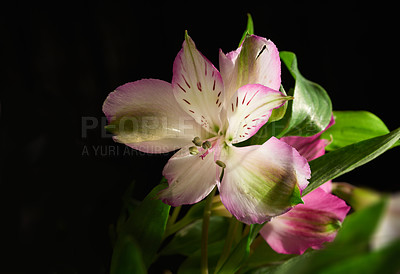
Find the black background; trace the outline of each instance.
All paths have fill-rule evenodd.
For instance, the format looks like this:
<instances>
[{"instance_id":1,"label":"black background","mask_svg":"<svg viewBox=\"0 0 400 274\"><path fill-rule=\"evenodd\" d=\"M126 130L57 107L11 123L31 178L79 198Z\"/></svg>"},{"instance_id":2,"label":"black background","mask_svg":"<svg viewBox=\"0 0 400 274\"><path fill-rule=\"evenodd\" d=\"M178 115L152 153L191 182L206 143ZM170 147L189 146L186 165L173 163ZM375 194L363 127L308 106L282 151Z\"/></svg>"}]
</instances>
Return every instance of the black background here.
<instances>
[{"instance_id":1,"label":"black background","mask_svg":"<svg viewBox=\"0 0 400 274\"><path fill-rule=\"evenodd\" d=\"M170 81L172 77L172 64L184 38L184 31L188 30L199 50L218 67L218 49L228 52L235 49L245 28L248 11L253 15L256 34L271 39L280 50L290 50L297 54L300 71L305 77L322 85L330 95L335 110L368 110L379 116L391 130L399 126L397 71L399 41L397 35L396 18L391 11L398 8L384 5L336 2L331 4L266 1L261 5L246 3L221 5L198 2L175 6L168 2L140 4L131 1L83 3L77 4L56 2L43 4L14 1L1 10L1 139L1 183L0 187L1 251L0 273L108 273L111 249L108 233L109 225L115 223L121 209L121 195L132 181L136 181L135 198L140 199L161 180L161 169L171 155L137 155L102 135L102 104L108 93L122 84L144 78L154 78ZM398 149L394 149L370 163L336 180L367 186L383 191L399 191L398 182ZM290 82L284 73L283 85Z\"/></svg>"}]
</instances>

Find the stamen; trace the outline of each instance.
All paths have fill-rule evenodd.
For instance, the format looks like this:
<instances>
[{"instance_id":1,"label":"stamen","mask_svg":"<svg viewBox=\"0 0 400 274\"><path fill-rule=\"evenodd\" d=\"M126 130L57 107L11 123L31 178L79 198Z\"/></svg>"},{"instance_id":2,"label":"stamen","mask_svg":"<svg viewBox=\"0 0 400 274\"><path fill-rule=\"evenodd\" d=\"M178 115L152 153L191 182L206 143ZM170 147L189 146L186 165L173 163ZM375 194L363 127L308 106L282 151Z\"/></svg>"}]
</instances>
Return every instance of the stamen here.
<instances>
[{"instance_id":1,"label":"stamen","mask_svg":"<svg viewBox=\"0 0 400 274\"><path fill-rule=\"evenodd\" d=\"M204 143L203 141L202 148L207 150L207 149L211 148L211 143L209 141L205 141Z\"/></svg>"},{"instance_id":2,"label":"stamen","mask_svg":"<svg viewBox=\"0 0 400 274\"><path fill-rule=\"evenodd\" d=\"M189 148L189 151L191 155L197 155L199 152L197 148L198 147L193 146Z\"/></svg>"},{"instance_id":3,"label":"stamen","mask_svg":"<svg viewBox=\"0 0 400 274\"><path fill-rule=\"evenodd\" d=\"M227 168L226 167L225 163L219 160L216 160L216 164L221 167L223 168Z\"/></svg>"},{"instance_id":4,"label":"stamen","mask_svg":"<svg viewBox=\"0 0 400 274\"><path fill-rule=\"evenodd\" d=\"M202 146L202 142L199 137L195 137L192 141L195 145L199 147Z\"/></svg>"}]
</instances>

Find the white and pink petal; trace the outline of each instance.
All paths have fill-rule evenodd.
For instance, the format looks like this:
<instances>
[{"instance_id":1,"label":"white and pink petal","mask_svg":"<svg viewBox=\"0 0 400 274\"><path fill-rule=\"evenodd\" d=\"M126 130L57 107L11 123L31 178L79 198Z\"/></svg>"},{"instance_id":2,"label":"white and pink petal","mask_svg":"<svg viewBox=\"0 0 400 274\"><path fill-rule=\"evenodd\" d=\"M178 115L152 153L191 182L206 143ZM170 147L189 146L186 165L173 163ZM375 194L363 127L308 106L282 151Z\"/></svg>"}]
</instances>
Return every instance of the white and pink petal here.
<instances>
[{"instance_id":1,"label":"white and pink petal","mask_svg":"<svg viewBox=\"0 0 400 274\"><path fill-rule=\"evenodd\" d=\"M190 143L194 136L204 136L205 133L192 117L185 113L176 101L173 93L171 84L161 80L153 79L145 79L121 85L115 91L110 93L103 105L103 110L109 122L108 129L115 134L114 140L125 144L143 152L150 153L162 153L172 151L182 147Z\"/></svg>"},{"instance_id":2,"label":"white and pink petal","mask_svg":"<svg viewBox=\"0 0 400 274\"><path fill-rule=\"evenodd\" d=\"M324 243L333 241L341 224L350 208L343 200L319 188L303 197L304 204L300 204L296 206L288 212L274 218L262 227L260 233L270 246L278 253L291 254L302 254L309 248L318 249L322 248Z\"/></svg>"},{"instance_id":3,"label":"white and pink petal","mask_svg":"<svg viewBox=\"0 0 400 274\"><path fill-rule=\"evenodd\" d=\"M310 177L310 169L306 159L301 156L295 149L283 142L273 137L262 145L243 147L226 147L222 150L220 159L225 163L224 175L219 188L221 200L229 212L239 220L247 224L260 223L267 221L272 217L282 214L290 209L293 205L293 196L298 189L304 189L307 184Z\"/></svg>"},{"instance_id":4,"label":"white and pink petal","mask_svg":"<svg viewBox=\"0 0 400 274\"><path fill-rule=\"evenodd\" d=\"M221 126L219 115L223 103L224 89L223 82L220 74L210 61L201 54L197 49L192 39L186 34L182 48L175 59L173 67L173 75L172 84L175 97L178 103L181 107L210 133L217 134Z\"/></svg>"},{"instance_id":5,"label":"white and pink petal","mask_svg":"<svg viewBox=\"0 0 400 274\"><path fill-rule=\"evenodd\" d=\"M278 50L273 42L262 37L251 35L246 37L242 45L237 50L224 55L220 50L220 69L225 85L227 99L231 98L236 90L240 87L247 84L261 84L275 90L279 90L281 82L281 64Z\"/></svg>"},{"instance_id":6,"label":"white and pink petal","mask_svg":"<svg viewBox=\"0 0 400 274\"><path fill-rule=\"evenodd\" d=\"M232 97L234 93L237 89L241 87L241 83L237 81L238 73L238 68L236 62L238 56L239 56L241 50L241 46L237 50L229 52L225 55L220 48L219 55L219 63L220 73L224 83L225 92L227 100Z\"/></svg>"},{"instance_id":7,"label":"white and pink petal","mask_svg":"<svg viewBox=\"0 0 400 274\"><path fill-rule=\"evenodd\" d=\"M240 87L226 106L227 118L229 125L226 134L227 142L236 143L243 141L254 135L268 120L271 115L273 109L278 108L284 104L291 97L285 96L280 92L259 84L250 84Z\"/></svg>"},{"instance_id":8,"label":"white and pink petal","mask_svg":"<svg viewBox=\"0 0 400 274\"><path fill-rule=\"evenodd\" d=\"M186 204L193 204L199 202L207 196L217 184L219 177L216 173L217 167L214 158L214 147L206 151L199 147L199 154L193 155L189 152L189 148L192 146L187 146L178 151L167 163L163 171L163 176L168 180L169 186L168 188L163 190L159 193L159 197L163 202L172 206L178 206Z\"/></svg>"}]
</instances>

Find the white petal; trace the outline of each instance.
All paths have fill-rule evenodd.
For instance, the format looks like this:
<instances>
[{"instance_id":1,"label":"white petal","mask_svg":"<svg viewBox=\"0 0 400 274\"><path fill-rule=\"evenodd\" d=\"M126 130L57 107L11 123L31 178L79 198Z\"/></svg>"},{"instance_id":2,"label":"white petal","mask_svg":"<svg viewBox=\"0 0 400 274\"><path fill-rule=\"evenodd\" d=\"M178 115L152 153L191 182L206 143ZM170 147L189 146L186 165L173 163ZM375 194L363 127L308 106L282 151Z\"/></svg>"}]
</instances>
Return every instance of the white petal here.
<instances>
[{"instance_id":1,"label":"white petal","mask_svg":"<svg viewBox=\"0 0 400 274\"><path fill-rule=\"evenodd\" d=\"M231 99L227 108L227 117L229 125L226 135L227 142L237 143L246 140L252 136L268 121L273 109L281 106L286 102L289 97L284 96L281 92L273 90L260 84L250 84L239 88L235 95Z\"/></svg>"},{"instance_id":2,"label":"white petal","mask_svg":"<svg viewBox=\"0 0 400 274\"><path fill-rule=\"evenodd\" d=\"M245 39L241 47L225 55L220 50L220 58L219 58L221 74L225 85L226 99L229 100L238 88L244 85L251 84L261 84L275 90L279 90L281 82L281 65L278 51L273 42L262 37L251 35Z\"/></svg>"},{"instance_id":3,"label":"white petal","mask_svg":"<svg viewBox=\"0 0 400 274\"><path fill-rule=\"evenodd\" d=\"M188 152L190 146L186 146L176 153L168 162L164 168L163 174L169 182L169 187L159 193L159 197L166 203L173 206L177 206L185 204L192 204L200 201L210 193L217 183L217 179L216 174L217 166L214 160L214 148L209 149L206 155L204 150L200 148L200 153L197 155L192 155Z\"/></svg>"},{"instance_id":4,"label":"white petal","mask_svg":"<svg viewBox=\"0 0 400 274\"><path fill-rule=\"evenodd\" d=\"M219 118L219 114L223 103L224 89L222 79L218 71L196 48L194 43L190 37L186 36L183 47L177 56L174 62L173 73L173 78L172 82L174 94L181 107L210 133L217 134L221 126L221 122Z\"/></svg>"},{"instance_id":5,"label":"white petal","mask_svg":"<svg viewBox=\"0 0 400 274\"><path fill-rule=\"evenodd\" d=\"M160 153L172 151L180 148L190 143L194 136L202 136L202 129L191 116L188 115L182 110L174 97L171 84L160 80L152 79L146 79L125 84L119 87L113 92L109 94L103 105L103 111L110 122L109 129L117 135L113 137L117 141L125 144L143 152L150 153Z\"/></svg>"}]
</instances>

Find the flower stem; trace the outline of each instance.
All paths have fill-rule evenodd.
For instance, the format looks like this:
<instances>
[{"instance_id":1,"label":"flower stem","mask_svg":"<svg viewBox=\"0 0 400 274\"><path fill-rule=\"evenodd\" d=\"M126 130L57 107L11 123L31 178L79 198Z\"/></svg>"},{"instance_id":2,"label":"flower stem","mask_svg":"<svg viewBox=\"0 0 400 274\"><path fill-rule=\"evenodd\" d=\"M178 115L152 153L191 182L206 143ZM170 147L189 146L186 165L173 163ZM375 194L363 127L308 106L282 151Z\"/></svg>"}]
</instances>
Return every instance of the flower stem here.
<instances>
[{"instance_id":1,"label":"flower stem","mask_svg":"<svg viewBox=\"0 0 400 274\"><path fill-rule=\"evenodd\" d=\"M179 214L180 210L182 206L177 206L179 207L175 207L173 211L172 216L169 218L168 223L169 221L168 225L173 225L175 222Z\"/></svg>"},{"instance_id":2,"label":"flower stem","mask_svg":"<svg viewBox=\"0 0 400 274\"><path fill-rule=\"evenodd\" d=\"M209 222L211 214L211 210L212 200L216 192L217 187L213 187L215 188L211 192L206 199L206 201L203 216L202 230L201 247L201 273L204 274L208 274L208 252L207 248L208 244L208 232Z\"/></svg>"},{"instance_id":3,"label":"flower stem","mask_svg":"<svg viewBox=\"0 0 400 274\"><path fill-rule=\"evenodd\" d=\"M174 224L168 225L163 236L163 240L170 236L191 223L194 221L190 218L185 218L186 216ZM172 216L171 217L172 219Z\"/></svg>"},{"instance_id":4,"label":"flower stem","mask_svg":"<svg viewBox=\"0 0 400 274\"><path fill-rule=\"evenodd\" d=\"M230 253L231 248L240 223L233 215L230 221L230 222L227 235L222 253L217 263L216 270L215 272L218 272L222 266L224 264Z\"/></svg>"}]
</instances>

